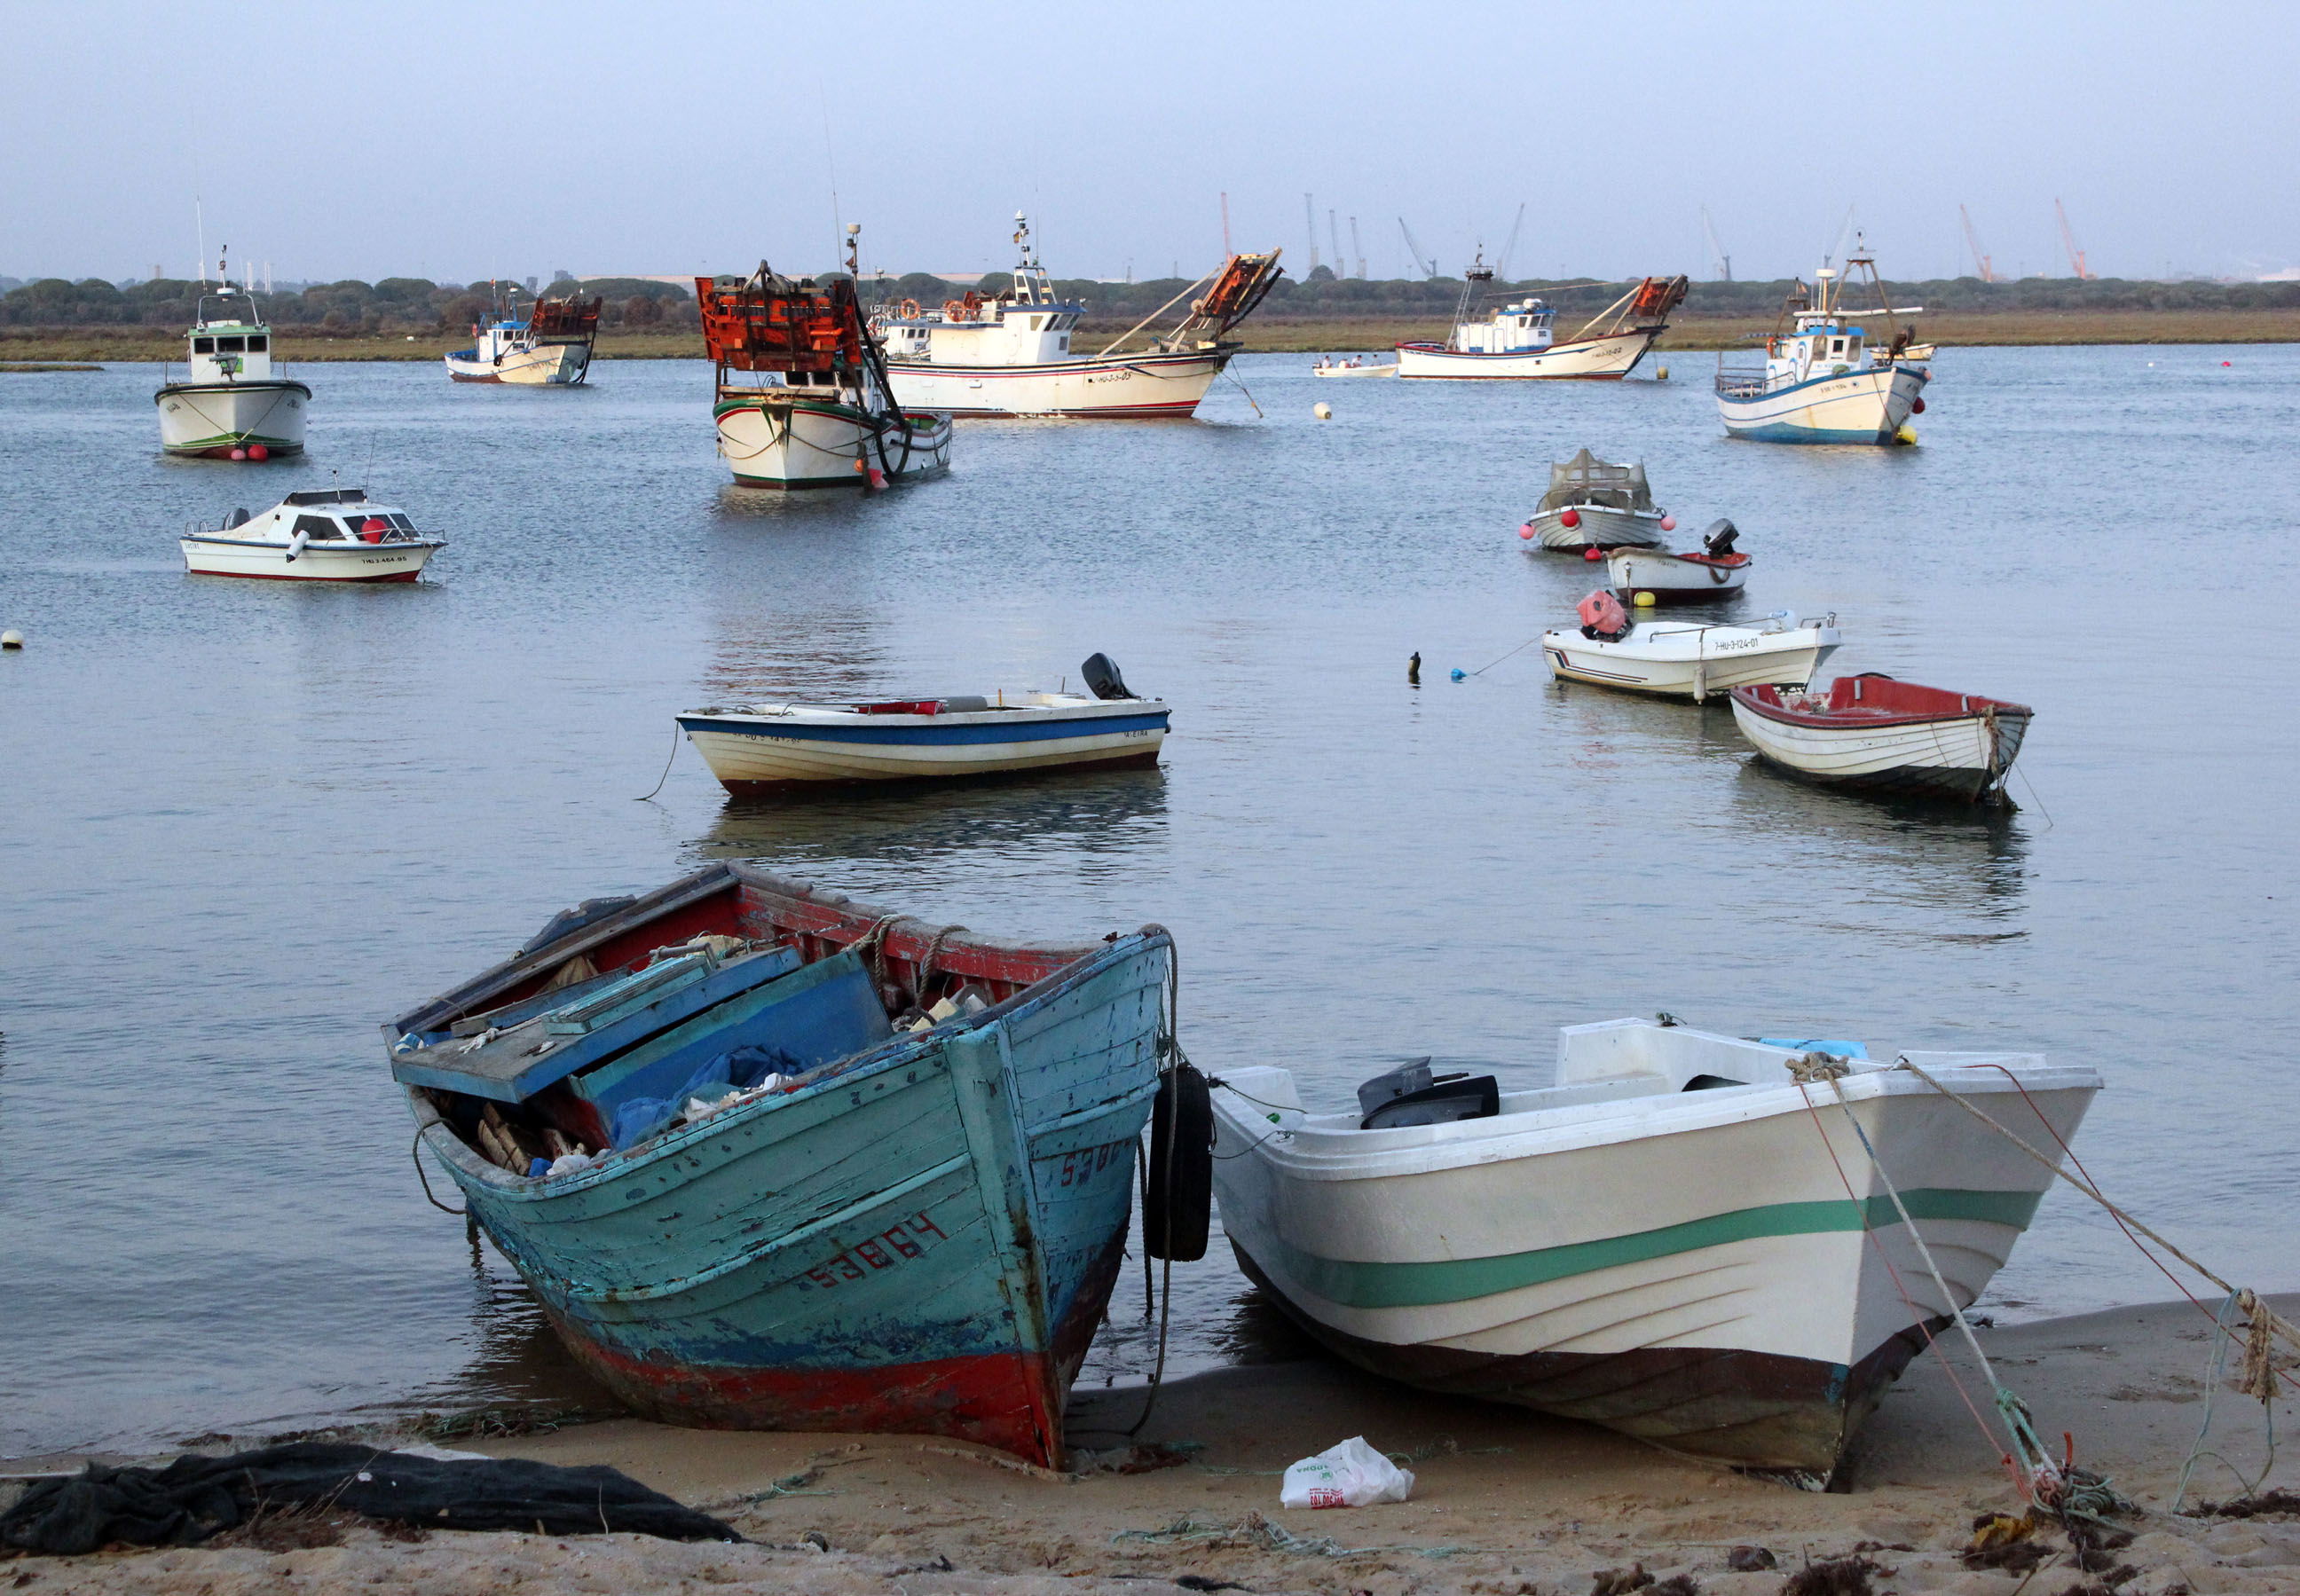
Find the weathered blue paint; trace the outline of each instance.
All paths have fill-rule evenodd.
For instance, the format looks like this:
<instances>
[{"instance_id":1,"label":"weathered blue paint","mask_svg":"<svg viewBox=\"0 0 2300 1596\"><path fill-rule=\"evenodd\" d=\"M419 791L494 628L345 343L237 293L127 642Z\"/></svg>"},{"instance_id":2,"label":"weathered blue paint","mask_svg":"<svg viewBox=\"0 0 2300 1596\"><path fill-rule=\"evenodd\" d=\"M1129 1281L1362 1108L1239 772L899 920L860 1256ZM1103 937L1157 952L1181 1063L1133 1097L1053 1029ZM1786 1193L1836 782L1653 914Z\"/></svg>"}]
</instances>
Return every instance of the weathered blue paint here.
<instances>
[{"instance_id":1,"label":"weathered blue paint","mask_svg":"<svg viewBox=\"0 0 2300 1596\"><path fill-rule=\"evenodd\" d=\"M983 1013L890 1041L804 1076L796 1090L766 1094L560 1179L518 1179L484 1160L457 1136L422 1094L410 1092L427 1146L452 1172L480 1224L528 1281L575 1352L628 1403L680 1423L762 1427L923 1430L970 1437L1058 1466L1062 1400L1108 1302L1131 1206L1136 1143L1149 1111L1164 1035L1171 941L1156 927L1113 941Z\"/></svg>"}]
</instances>

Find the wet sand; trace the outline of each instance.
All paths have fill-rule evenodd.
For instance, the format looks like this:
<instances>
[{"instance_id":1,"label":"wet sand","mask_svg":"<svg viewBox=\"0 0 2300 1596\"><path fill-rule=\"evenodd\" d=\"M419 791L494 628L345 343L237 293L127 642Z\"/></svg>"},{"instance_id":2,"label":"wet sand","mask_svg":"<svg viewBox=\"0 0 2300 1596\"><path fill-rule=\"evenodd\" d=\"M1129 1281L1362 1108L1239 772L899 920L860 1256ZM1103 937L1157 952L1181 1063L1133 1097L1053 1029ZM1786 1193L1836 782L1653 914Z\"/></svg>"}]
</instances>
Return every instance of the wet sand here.
<instances>
[{"instance_id":1,"label":"wet sand","mask_svg":"<svg viewBox=\"0 0 2300 1596\"><path fill-rule=\"evenodd\" d=\"M446 1592L718 1589L930 1593L1171 1587L1184 1575L1258 1591L1585 1592L1603 1571L1640 1566L1658 1581L1686 1575L1704 1592L1772 1593L1809 1560L1866 1557L1875 1592L2059 1595L2067 1591L2262 1592L2300 1589L2300 1520L2199 1518L2194 1504L2242 1492L2232 1468L2208 1459L2198 1465L2183 1517L2166 1512L2198 1426L2211 1355L2209 1318L2179 1301L1979 1332L2001 1379L2028 1402L2044 1435L2074 1434L2076 1459L2137 1502L2132 1540L2093 1575L2081 1572L2057 1531L2039 1537L2054 1556L2035 1570L1971 1569L1958 1559L1978 1514L2017 1510L2017 1494L1950 1379L1950 1367L1985 1412L1988 1393L1967 1351L1921 1358L1869 1423L1847 1492L1812 1494L1669 1454L1578 1423L1416 1392L1320 1359L1224 1369L1168 1384L1140 1438L1184 1451L1188 1462L1141 1474L1092 1472L1097 1447L1115 1454L1143 1409L1140 1388L1083 1393L1071 1404L1071 1434L1089 1473L1055 1476L962 1444L914 1437L695 1432L621 1419L471 1448L570 1464L604 1462L729 1521L757 1545L683 1545L637 1538L438 1534L406 1542L354 1526L339 1544L286 1551L244 1546L0 1563L0 1589L202 1593L387 1589ZM1409 1454L1418 1482L1411 1502L1359 1510L1280 1511L1278 1478L1287 1463L1360 1433L1387 1452ZM2215 1402L2212 1448L2251 1470L2263 1459L2260 1405L2224 1387ZM1734 1571L1735 1547L1764 1547L1777 1568Z\"/></svg>"}]
</instances>

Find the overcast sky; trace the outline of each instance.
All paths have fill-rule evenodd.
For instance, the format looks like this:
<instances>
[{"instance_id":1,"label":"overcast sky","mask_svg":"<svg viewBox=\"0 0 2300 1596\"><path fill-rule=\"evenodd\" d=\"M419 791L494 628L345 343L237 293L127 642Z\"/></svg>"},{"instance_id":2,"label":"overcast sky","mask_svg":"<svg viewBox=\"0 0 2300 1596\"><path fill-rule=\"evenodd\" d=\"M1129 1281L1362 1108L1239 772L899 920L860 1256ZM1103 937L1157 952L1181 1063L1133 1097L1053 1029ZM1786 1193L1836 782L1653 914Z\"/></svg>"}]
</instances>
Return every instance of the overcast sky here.
<instances>
[{"instance_id":1,"label":"overcast sky","mask_svg":"<svg viewBox=\"0 0 2300 1596\"><path fill-rule=\"evenodd\" d=\"M200 197L208 250L270 264L279 279L679 272L828 264L838 219L863 223L865 266L951 271L1005 268L1014 210L1038 220L1047 266L1065 277L1195 275L1219 257L1224 190L1237 248L1282 246L1295 276L1310 269L1303 194L1315 194L1320 258L1331 260L1325 212L1354 218L1372 276L1407 270L1400 216L1450 275L1481 238L1491 260L1526 204L1512 275L1713 273L1700 220L1704 204L1742 278L1810 270L1853 212L1890 278L1970 272L1957 209L1966 204L1999 270L2066 274L2054 198L2102 275L2254 274L2300 265L2300 6L2288 0L1865 4L1553 3L1087 4L338 4L5 0L0 61L0 272L17 277L188 275Z\"/></svg>"}]
</instances>

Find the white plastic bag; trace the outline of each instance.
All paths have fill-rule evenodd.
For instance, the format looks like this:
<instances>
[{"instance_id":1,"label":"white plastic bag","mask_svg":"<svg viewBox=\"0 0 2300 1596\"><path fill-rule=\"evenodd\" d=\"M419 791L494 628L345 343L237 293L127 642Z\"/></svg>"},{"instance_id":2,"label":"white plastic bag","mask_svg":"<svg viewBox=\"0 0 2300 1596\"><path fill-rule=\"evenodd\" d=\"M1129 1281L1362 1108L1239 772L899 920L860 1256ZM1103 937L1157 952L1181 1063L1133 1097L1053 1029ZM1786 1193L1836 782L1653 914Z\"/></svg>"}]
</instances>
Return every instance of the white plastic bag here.
<instances>
[{"instance_id":1,"label":"white plastic bag","mask_svg":"<svg viewBox=\"0 0 2300 1596\"><path fill-rule=\"evenodd\" d=\"M1286 1509L1356 1508L1409 1500L1415 1476L1369 1445L1362 1437L1353 1437L1315 1456L1294 1463L1285 1472L1281 1491L1281 1506Z\"/></svg>"}]
</instances>

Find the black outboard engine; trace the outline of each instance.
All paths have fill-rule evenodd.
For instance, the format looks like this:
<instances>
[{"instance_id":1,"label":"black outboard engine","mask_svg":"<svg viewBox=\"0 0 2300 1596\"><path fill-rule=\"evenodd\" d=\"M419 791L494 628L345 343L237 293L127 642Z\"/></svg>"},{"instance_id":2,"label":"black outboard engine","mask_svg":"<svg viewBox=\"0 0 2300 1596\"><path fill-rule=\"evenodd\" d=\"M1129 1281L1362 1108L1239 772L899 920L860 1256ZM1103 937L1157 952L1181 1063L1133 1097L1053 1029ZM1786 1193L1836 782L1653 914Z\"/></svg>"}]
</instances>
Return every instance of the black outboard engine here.
<instances>
[{"instance_id":1,"label":"black outboard engine","mask_svg":"<svg viewBox=\"0 0 2300 1596\"><path fill-rule=\"evenodd\" d=\"M1087 659L1081 665L1082 677L1096 698L1107 701L1135 698L1125 684L1116 663L1104 653L1097 652Z\"/></svg>"},{"instance_id":2,"label":"black outboard engine","mask_svg":"<svg viewBox=\"0 0 2300 1596\"><path fill-rule=\"evenodd\" d=\"M1738 536L1738 529L1729 519L1720 518L1706 529L1703 540L1704 548L1712 558L1725 558L1732 553Z\"/></svg>"},{"instance_id":3,"label":"black outboard engine","mask_svg":"<svg viewBox=\"0 0 2300 1596\"><path fill-rule=\"evenodd\" d=\"M1498 1082L1494 1076L1471 1077L1462 1071L1433 1076L1430 1058L1425 1057L1360 1085L1357 1093L1362 1115L1360 1128L1368 1130L1442 1124L1496 1116L1499 1111Z\"/></svg>"},{"instance_id":4,"label":"black outboard engine","mask_svg":"<svg viewBox=\"0 0 2300 1596\"><path fill-rule=\"evenodd\" d=\"M246 508L235 508L226 519L223 524L224 530L233 529L246 525L251 519L251 513Z\"/></svg>"}]
</instances>

